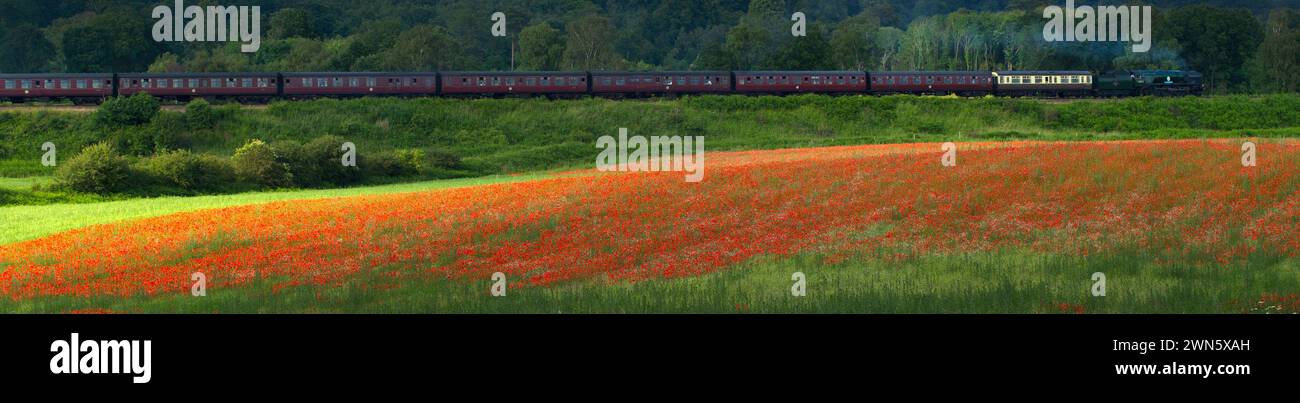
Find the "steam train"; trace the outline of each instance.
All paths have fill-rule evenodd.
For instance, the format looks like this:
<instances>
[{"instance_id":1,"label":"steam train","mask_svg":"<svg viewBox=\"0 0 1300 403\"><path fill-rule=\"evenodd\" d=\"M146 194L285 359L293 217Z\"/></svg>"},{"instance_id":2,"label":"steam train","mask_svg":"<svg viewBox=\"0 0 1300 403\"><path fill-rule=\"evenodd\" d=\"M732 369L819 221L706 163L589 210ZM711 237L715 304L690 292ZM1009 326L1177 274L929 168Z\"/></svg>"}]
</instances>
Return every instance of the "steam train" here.
<instances>
[{"instance_id":1,"label":"steam train","mask_svg":"<svg viewBox=\"0 0 1300 403\"><path fill-rule=\"evenodd\" d=\"M555 98L589 96L614 97L643 97L697 94L897 94L974 96L1103 97L1200 95L1204 90L1201 75L1193 71L1171 70L1122 70L1095 75L1087 71L795 71L571 72L439 72L381 73L376 72L210 73L0 74L0 101L19 103L31 101L70 100L77 103L96 103L113 96L130 96L141 92L165 99L184 101L195 98L231 99L243 102L263 102L275 99L337 98L371 96L407 96L476 97L541 96Z\"/></svg>"}]
</instances>

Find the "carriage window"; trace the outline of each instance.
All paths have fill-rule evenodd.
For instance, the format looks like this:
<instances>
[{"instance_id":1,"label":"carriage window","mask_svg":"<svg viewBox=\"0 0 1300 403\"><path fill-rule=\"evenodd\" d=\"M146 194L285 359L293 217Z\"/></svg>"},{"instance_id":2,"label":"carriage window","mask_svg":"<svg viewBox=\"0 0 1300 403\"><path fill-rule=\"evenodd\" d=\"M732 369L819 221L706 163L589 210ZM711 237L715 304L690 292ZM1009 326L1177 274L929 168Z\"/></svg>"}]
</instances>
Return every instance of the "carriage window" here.
<instances>
[{"instance_id":1,"label":"carriage window","mask_svg":"<svg viewBox=\"0 0 1300 403\"><path fill-rule=\"evenodd\" d=\"M537 79L534 77L528 77L526 80L526 85L531 86L532 86L536 85Z\"/></svg>"},{"instance_id":2,"label":"carriage window","mask_svg":"<svg viewBox=\"0 0 1300 403\"><path fill-rule=\"evenodd\" d=\"M367 85L368 87L372 87L376 86L376 82L377 82L376 78L371 77L367 77Z\"/></svg>"},{"instance_id":3,"label":"carriage window","mask_svg":"<svg viewBox=\"0 0 1300 403\"><path fill-rule=\"evenodd\" d=\"M495 86L499 86L501 83L501 81L499 77L493 77L492 81L492 85Z\"/></svg>"},{"instance_id":4,"label":"carriage window","mask_svg":"<svg viewBox=\"0 0 1300 403\"><path fill-rule=\"evenodd\" d=\"M6 90L7 89L13 89L16 87L15 82L14 80L5 80L4 82Z\"/></svg>"},{"instance_id":5,"label":"carriage window","mask_svg":"<svg viewBox=\"0 0 1300 403\"><path fill-rule=\"evenodd\" d=\"M265 88L269 86L269 84L268 79L264 78L260 78L262 79L258 79L258 87Z\"/></svg>"},{"instance_id":6,"label":"carriage window","mask_svg":"<svg viewBox=\"0 0 1300 403\"><path fill-rule=\"evenodd\" d=\"M157 87L160 88L167 88L168 86L168 82L170 82L166 79L160 79L158 82Z\"/></svg>"},{"instance_id":7,"label":"carriage window","mask_svg":"<svg viewBox=\"0 0 1300 403\"><path fill-rule=\"evenodd\" d=\"M151 80L149 79L144 79L142 80L141 81L141 88L150 88L151 86Z\"/></svg>"},{"instance_id":8,"label":"carriage window","mask_svg":"<svg viewBox=\"0 0 1300 403\"><path fill-rule=\"evenodd\" d=\"M317 81L317 86L323 88L329 87L328 86L328 81L324 78L319 78L315 81Z\"/></svg>"},{"instance_id":9,"label":"carriage window","mask_svg":"<svg viewBox=\"0 0 1300 403\"><path fill-rule=\"evenodd\" d=\"M222 80L218 79L211 79L209 83L210 84L210 88L221 88L222 86Z\"/></svg>"},{"instance_id":10,"label":"carriage window","mask_svg":"<svg viewBox=\"0 0 1300 403\"><path fill-rule=\"evenodd\" d=\"M32 82L27 80L23 80L22 82L21 80L22 88L25 89L31 89L32 87Z\"/></svg>"},{"instance_id":11,"label":"carriage window","mask_svg":"<svg viewBox=\"0 0 1300 403\"><path fill-rule=\"evenodd\" d=\"M702 82L701 81L700 77L696 76L695 77L691 77L688 82L692 85L698 85Z\"/></svg>"},{"instance_id":12,"label":"carriage window","mask_svg":"<svg viewBox=\"0 0 1300 403\"><path fill-rule=\"evenodd\" d=\"M570 77L569 79L569 83L571 86L575 86L579 84L579 78L575 77Z\"/></svg>"},{"instance_id":13,"label":"carriage window","mask_svg":"<svg viewBox=\"0 0 1300 403\"><path fill-rule=\"evenodd\" d=\"M242 79L242 86L246 88L251 88L253 85L253 80L250 78L246 78Z\"/></svg>"},{"instance_id":14,"label":"carriage window","mask_svg":"<svg viewBox=\"0 0 1300 403\"><path fill-rule=\"evenodd\" d=\"M180 79L176 79L172 80L172 87L175 88L183 88L184 84L184 81Z\"/></svg>"},{"instance_id":15,"label":"carriage window","mask_svg":"<svg viewBox=\"0 0 1300 403\"><path fill-rule=\"evenodd\" d=\"M507 77L505 81L507 86L514 86L515 84L515 79L512 77Z\"/></svg>"},{"instance_id":16,"label":"carriage window","mask_svg":"<svg viewBox=\"0 0 1300 403\"><path fill-rule=\"evenodd\" d=\"M616 83L618 86L622 86L625 85L625 81L626 82L624 78L619 78Z\"/></svg>"},{"instance_id":17,"label":"carriage window","mask_svg":"<svg viewBox=\"0 0 1300 403\"><path fill-rule=\"evenodd\" d=\"M190 79L188 85L191 88L198 88L199 86L199 80L197 79Z\"/></svg>"}]
</instances>

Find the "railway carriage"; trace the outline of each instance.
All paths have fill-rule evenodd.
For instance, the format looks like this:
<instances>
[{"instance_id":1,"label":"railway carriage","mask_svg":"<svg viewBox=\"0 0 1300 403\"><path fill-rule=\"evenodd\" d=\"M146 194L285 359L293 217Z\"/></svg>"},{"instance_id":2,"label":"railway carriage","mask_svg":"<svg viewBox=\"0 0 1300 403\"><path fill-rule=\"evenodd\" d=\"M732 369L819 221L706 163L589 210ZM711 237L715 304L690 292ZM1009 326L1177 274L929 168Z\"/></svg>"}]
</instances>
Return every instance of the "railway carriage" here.
<instances>
[{"instance_id":1,"label":"railway carriage","mask_svg":"<svg viewBox=\"0 0 1300 403\"><path fill-rule=\"evenodd\" d=\"M587 94L589 90L587 73L583 72L443 72L442 77L442 85L440 94L454 96L467 96L471 95L490 96L519 95L539 95L558 96Z\"/></svg>"},{"instance_id":2,"label":"railway carriage","mask_svg":"<svg viewBox=\"0 0 1300 403\"><path fill-rule=\"evenodd\" d=\"M870 72L870 88L871 93L882 94L928 94L941 95L954 94L978 96L995 93L992 72L983 72L967 71L963 72L911 71L890 72Z\"/></svg>"},{"instance_id":3,"label":"railway carriage","mask_svg":"<svg viewBox=\"0 0 1300 403\"><path fill-rule=\"evenodd\" d=\"M86 102L97 102L113 95L113 74L0 74L0 100L7 100L13 102L23 102L28 100L51 99L70 99L77 103Z\"/></svg>"},{"instance_id":4,"label":"railway carriage","mask_svg":"<svg viewBox=\"0 0 1300 403\"><path fill-rule=\"evenodd\" d=\"M414 72L398 73L363 72L352 73L332 72L300 72L280 74L283 80L281 95L288 98L343 97L357 97L371 95L406 96L432 96L437 94L439 75L435 73L418 73Z\"/></svg>"},{"instance_id":5,"label":"railway carriage","mask_svg":"<svg viewBox=\"0 0 1300 403\"><path fill-rule=\"evenodd\" d=\"M30 100L71 100L75 102L97 102L111 96L129 96L143 92L165 99L185 101L191 98L229 99L256 102L279 98L292 99L324 97L395 96L496 97L517 95L574 98L584 96L631 97L691 94L785 95L790 94L905 94L1075 97L1079 96L1200 95L1204 89L1201 75L1195 71L1171 70L1122 70L1096 75L1086 71L903 71L899 72L827 71L736 71L596 72L405 72L186 73L72 74L0 74L0 101L24 102Z\"/></svg>"},{"instance_id":6,"label":"railway carriage","mask_svg":"<svg viewBox=\"0 0 1300 403\"><path fill-rule=\"evenodd\" d=\"M117 94L121 96L129 96L139 93L146 93L159 98L185 100L193 98L231 99L248 100L264 100L278 96L279 75L274 73L139 73L137 74L119 74L117 78Z\"/></svg>"},{"instance_id":7,"label":"railway carriage","mask_svg":"<svg viewBox=\"0 0 1300 403\"><path fill-rule=\"evenodd\" d=\"M678 94L731 93L731 73L724 71L687 71L685 72L591 72L591 94L610 96L608 95L638 96Z\"/></svg>"},{"instance_id":8,"label":"railway carriage","mask_svg":"<svg viewBox=\"0 0 1300 403\"><path fill-rule=\"evenodd\" d=\"M1090 96L1093 91L1093 75L1087 71L1000 71L991 73L997 78L996 90L999 95L1014 96L1048 96L1057 97L1080 96Z\"/></svg>"},{"instance_id":9,"label":"railway carriage","mask_svg":"<svg viewBox=\"0 0 1300 403\"><path fill-rule=\"evenodd\" d=\"M738 71L734 73L735 78L734 93L786 94L799 93L826 93L830 94L845 93L865 93L867 89L867 73L860 71Z\"/></svg>"}]
</instances>

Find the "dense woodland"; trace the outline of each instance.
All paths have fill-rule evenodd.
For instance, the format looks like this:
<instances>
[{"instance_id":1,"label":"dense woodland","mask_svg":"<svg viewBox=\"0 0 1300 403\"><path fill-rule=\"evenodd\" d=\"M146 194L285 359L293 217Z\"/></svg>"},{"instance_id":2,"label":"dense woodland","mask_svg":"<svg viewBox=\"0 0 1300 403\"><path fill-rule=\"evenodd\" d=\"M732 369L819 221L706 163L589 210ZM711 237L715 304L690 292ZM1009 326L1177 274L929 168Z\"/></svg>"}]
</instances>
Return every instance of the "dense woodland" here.
<instances>
[{"instance_id":1,"label":"dense woodland","mask_svg":"<svg viewBox=\"0 0 1300 403\"><path fill-rule=\"evenodd\" d=\"M257 53L240 53L238 43L159 43L152 40L152 8L172 0L0 0L0 72L269 71L587 70L827 69L900 70L1086 69L1099 72L1119 68L1187 68L1202 71L1215 92L1294 92L1300 90L1300 4L1295 0L1232 1L1228 0L1129 0L1107 4L1154 5L1152 51L1132 54L1128 43L1046 43L1042 38L1042 7L1051 4L1064 6L1064 0L465 0L434 1L402 0L227 0L186 1L186 5L262 5L262 46ZM797 10L809 16L807 36L790 36L790 15ZM506 13L508 36L491 36L491 13Z\"/></svg>"}]
</instances>

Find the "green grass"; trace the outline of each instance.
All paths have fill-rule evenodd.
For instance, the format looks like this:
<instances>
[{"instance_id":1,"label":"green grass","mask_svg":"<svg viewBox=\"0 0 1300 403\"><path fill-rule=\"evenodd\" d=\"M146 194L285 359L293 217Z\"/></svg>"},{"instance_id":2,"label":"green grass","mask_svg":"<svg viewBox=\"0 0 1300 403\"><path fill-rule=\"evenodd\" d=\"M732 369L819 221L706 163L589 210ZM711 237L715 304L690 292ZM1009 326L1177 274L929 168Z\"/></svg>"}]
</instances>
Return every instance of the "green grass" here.
<instances>
[{"instance_id":1,"label":"green grass","mask_svg":"<svg viewBox=\"0 0 1300 403\"><path fill-rule=\"evenodd\" d=\"M0 245L34 238L76 228L119 221L152 217L181 212L215 208L289 200L297 200L409 192L531 180L545 177L545 173L515 176L495 176L479 178L430 181L412 183L333 189L260 192L210 196L145 198L86 203L6 206L0 209ZM5 180L10 183L19 183L23 180Z\"/></svg>"},{"instance_id":2,"label":"green grass","mask_svg":"<svg viewBox=\"0 0 1300 403\"><path fill-rule=\"evenodd\" d=\"M812 253L783 258L764 257L712 274L697 277L614 284L579 282L542 287L511 288L505 297L491 297L488 280L451 280L424 275L396 279L384 273L407 270L390 267L372 268L339 286L299 286L274 290L274 279L261 279L250 285L233 288L209 288L207 297L193 297L185 293L157 296L72 298L52 297L0 302L0 312L64 312L81 309L109 309L116 312L263 313L307 312L312 313L766 313L1060 313L1059 303L1083 306L1086 313L1250 313L1262 293L1291 293L1300 288L1300 260L1280 258L1260 259L1223 266L1209 267L1152 264L1149 256L1130 254L1084 257L1016 251L995 252L931 256L900 262L863 258L836 264L824 263L821 256ZM793 297L791 291L793 272L806 273L806 297ZM1106 296L1096 297L1091 294L1094 272L1106 274Z\"/></svg>"},{"instance_id":3,"label":"green grass","mask_svg":"<svg viewBox=\"0 0 1300 403\"><path fill-rule=\"evenodd\" d=\"M338 135L356 144L361 152L414 148L440 149L463 157L468 172L481 175L549 169L590 161L596 156L595 141L601 135L616 135L619 128L628 128L631 135L705 135L711 151L794 147L994 139L1079 140L1104 139L1232 137L1300 137L1300 94L1250 97L1135 98L1100 102L1084 101L1059 104L1030 99L891 96L800 96L778 97L705 96L650 100L440 99L398 99L380 98L278 102L262 109L214 108L219 121L214 128L190 128L182 112L164 110L151 124L121 128L98 127L89 114L51 111L0 113L0 176L48 175L48 168L39 166L42 142L56 142L61 159L69 157L90 143L108 141L130 154L147 155L161 148L181 148L227 156L250 139L307 141L323 135Z\"/></svg>"}]
</instances>

